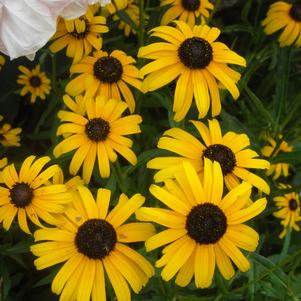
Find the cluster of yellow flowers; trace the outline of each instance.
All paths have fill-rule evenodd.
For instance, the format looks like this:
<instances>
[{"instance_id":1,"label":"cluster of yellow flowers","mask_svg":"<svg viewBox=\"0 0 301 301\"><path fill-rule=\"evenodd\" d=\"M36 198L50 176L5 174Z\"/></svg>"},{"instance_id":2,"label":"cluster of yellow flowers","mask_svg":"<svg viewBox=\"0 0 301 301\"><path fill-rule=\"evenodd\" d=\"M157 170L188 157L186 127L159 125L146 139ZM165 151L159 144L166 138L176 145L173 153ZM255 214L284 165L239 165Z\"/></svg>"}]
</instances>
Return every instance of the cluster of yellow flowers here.
<instances>
[{"instance_id":1,"label":"cluster of yellow flowers","mask_svg":"<svg viewBox=\"0 0 301 301\"><path fill-rule=\"evenodd\" d=\"M118 12L123 9L139 28L139 1L115 0L100 11L98 5L90 6L85 15L73 20L58 19L57 31L50 42L49 49L54 53L66 48L66 56L74 59L70 69L71 79L66 85L63 99L66 109L57 113L61 123L57 129L57 136L64 138L54 148L53 153L56 158L74 150L68 172L74 177L65 182L61 167L56 164L48 165L50 157L28 156L19 169L1 159L0 192L0 220L7 231L16 217L22 231L31 234L28 219L40 229L34 232L35 243L31 248L37 269L43 269L59 263L64 263L52 282L52 291L60 296L60 300L106 300L106 274L119 301L131 300L130 287L137 294L154 274L154 269L149 261L125 244L144 241L148 252L163 246L162 257L156 261L155 266L162 269L161 276L166 282L174 278L178 286L186 286L194 279L196 287L205 288L211 286L216 265L224 279L230 279L235 273L233 264L243 273L251 267L249 261L240 249L251 252L255 251L259 241L259 233L243 223L258 215L265 209L267 202L265 197L252 202L251 193L254 186L260 193L270 194L268 182L248 169L265 170L276 179L282 174L288 175L288 164L271 164L251 148L249 137L245 133L223 132L217 117L221 112L220 89L226 89L235 100L239 97L238 82L241 76L239 72L229 67L228 64L246 67L246 60L219 40L220 30L205 23L213 7L210 1L160 0L163 7L167 6L160 25L150 30L150 35L157 40L138 50L138 58L152 60L138 70L135 58L118 49L108 52L102 50L103 41L101 35L109 31L105 17L113 13L113 20L119 20ZM142 116L135 114L135 94L153 91L175 81L173 105L174 121L183 121L189 112L195 112L194 99L198 119L205 118L211 108L211 119L191 121L197 135L178 127L166 130L158 142L158 148L169 152L171 156L154 158L147 163L148 169L155 169L154 184L150 186L150 193L163 204L159 207L142 207L146 199L139 193L130 198L121 193L114 208L110 208L111 190L99 187L95 199L88 187L93 177L109 178L119 155L135 166L137 158L132 149L133 141L125 136L141 133ZM264 24L268 34L288 25L280 39L281 47L295 41L300 47L300 28L296 29L301 20L299 5L277 4L272 5ZM44 99L51 90L50 81L38 64L32 71L21 65L18 84L24 85L20 95L31 94L30 102L35 102L37 97ZM284 208L274 215L283 219L284 235L288 226L298 230L296 222L301 220L298 195L291 193L275 199L276 205ZM0 130L0 143L5 146L18 146L21 129L5 124ZM263 148L263 156L270 157L280 151L291 151L292 147L280 138L280 144L272 138L267 139L270 145ZM121 20L119 26L126 36L137 31ZM166 230L156 233L153 222L163 226ZM139 222L125 222L134 214ZM279 18L285 14L286 23ZM82 168L82 178L77 175ZM54 227L45 227L44 222Z\"/></svg>"}]
</instances>

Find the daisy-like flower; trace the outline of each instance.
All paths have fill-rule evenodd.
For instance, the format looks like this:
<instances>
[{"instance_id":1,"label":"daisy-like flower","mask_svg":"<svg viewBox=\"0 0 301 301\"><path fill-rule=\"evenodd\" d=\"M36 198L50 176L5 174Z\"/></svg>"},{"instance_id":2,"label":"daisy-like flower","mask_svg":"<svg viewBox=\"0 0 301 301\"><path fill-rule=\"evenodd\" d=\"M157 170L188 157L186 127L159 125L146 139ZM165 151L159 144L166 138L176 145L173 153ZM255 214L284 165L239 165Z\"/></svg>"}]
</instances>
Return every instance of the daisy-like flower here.
<instances>
[{"instance_id":1,"label":"daisy-like flower","mask_svg":"<svg viewBox=\"0 0 301 301\"><path fill-rule=\"evenodd\" d=\"M168 26L160 26L151 30L153 36L161 38L167 42L154 43L140 48L138 56L144 58L153 59L154 61L144 66L140 71L141 76L147 75L142 84L142 90L146 92L155 90L169 83L178 77L176 85L173 108L175 113L174 120L179 121L185 117L192 103L193 96L199 113L199 118L204 118L208 112L211 103L212 116L216 116L220 113L221 109L219 90L217 80L230 92L234 99L238 99L239 91L236 84L240 78L240 74L227 66L228 63L237 65L246 66L245 59L229 49L225 44L215 41L221 32L218 28L205 25L195 26L191 29L187 24L181 21L175 21L179 29Z\"/></svg>"},{"instance_id":2,"label":"daisy-like flower","mask_svg":"<svg viewBox=\"0 0 301 301\"><path fill-rule=\"evenodd\" d=\"M270 158L272 154L275 156L283 152L292 152L294 148L290 145L284 140L281 141L280 145L278 145L276 141L271 137L268 137L267 140L268 141L270 145L267 145L263 147L262 152L263 156ZM279 178L282 174L286 178L289 174L289 164L287 163L274 163L270 165L270 167L267 172L267 175L270 176L274 173L273 178L275 180ZM279 138L282 139L281 135ZM276 150L274 149L277 148Z\"/></svg>"},{"instance_id":3,"label":"daisy-like flower","mask_svg":"<svg viewBox=\"0 0 301 301\"><path fill-rule=\"evenodd\" d=\"M203 25L205 22L205 18L209 18L209 10L212 10L215 6L207 0L161 0L161 6L169 5L170 6L164 14L161 21L161 25L166 25L175 20L178 19L187 23L192 28L196 23L196 19L200 18L200 21Z\"/></svg>"},{"instance_id":4,"label":"daisy-like flower","mask_svg":"<svg viewBox=\"0 0 301 301\"><path fill-rule=\"evenodd\" d=\"M142 121L141 115L132 115L121 117L122 113L127 109L126 103L112 99L107 100L101 96L94 98L88 98L86 101L86 116L66 111L59 111L58 116L64 123L58 127L57 135L68 135L68 137L58 144L55 148L53 152L56 157L76 149L70 164L69 170L72 175L76 175L83 164L83 178L85 183L89 183L92 174L96 159L97 158L100 176L105 178L110 176L110 162L115 162L117 158L117 152L132 164L136 164L137 158L133 151L131 150L132 140L123 136L141 132L139 125Z\"/></svg>"},{"instance_id":5,"label":"daisy-like flower","mask_svg":"<svg viewBox=\"0 0 301 301\"><path fill-rule=\"evenodd\" d=\"M289 3L282 1L277 1L271 5L267 13L267 17L263 20L262 25L264 26L264 30L267 35L270 35L282 29L283 30L278 40L280 44L280 47L288 46L294 43L297 47L301 47L301 4L299 0L295 3Z\"/></svg>"},{"instance_id":6,"label":"daisy-like flower","mask_svg":"<svg viewBox=\"0 0 301 301\"><path fill-rule=\"evenodd\" d=\"M107 98L113 98L119 100L125 100L129 108L131 113L134 112L135 106L135 100L133 95L127 84L129 84L140 90L141 88L141 83L138 77L138 69L133 65L136 61L131 56L127 56L123 51L118 50L114 50L110 55L106 52L102 51L95 51L92 56L88 56L82 59L80 63L71 66L70 71L72 73L81 73L68 83L66 87L66 92L72 96L76 96L85 92L85 96L95 96L100 94Z\"/></svg>"},{"instance_id":7,"label":"daisy-like flower","mask_svg":"<svg viewBox=\"0 0 301 301\"><path fill-rule=\"evenodd\" d=\"M162 251L163 255L156 263L156 267L163 267L161 275L165 281L169 281L177 274L175 282L180 286L187 286L194 276L196 287L205 288L211 285L216 264L224 279L229 279L235 274L231 261L244 273L250 268L250 264L239 248L252 252L256 249L259 239L257 232L243 223L258 215L265 209L267 202L265 198L260 199L248 206L251 189L251 185L245 182L236 187L223 197L223 177L221 168L218 162L212 162L205 158L204 176L201 181L192 165L188 162L183 162L183 171L176 174L176 180L166 180L164 188L152 184L150 191L153 195L169 208L167 209L142 207L136 213L137 219L145 221L153 221L168 228L152 237L146 241L146 249L150 251L162 246L167 245Z\"/></svg>"},{"instance_id":8,"label":"daisy-like flower","mask_svg":"<svg viewBox=\"0 0 301 301\"><path fill-rule=\"evenodd\" d=\"M38 65L32 70L30 70L24 66L19 66L18 68L22 73L22 74L18 76L17 83L24 86L21 91L21 96L24 96L28 93L32 94L30 99L31 103L35 103L37 97L41 98L43 101L50 92L51 88L51 83L50 79L46 76L45 72L41 72L40 67L40 65Z\"/></svg>"},{"instance_id":9,"label":"daisy-like flower","mask_svg":"<svg viewBox=\"0 0 301 301\"><path fill-rule=\"evenodd\" d=\"M10 124L6 123L2 125L2 126L0 129L0 143L5 147L21 146L20 145L20 138L19 134L23 131L22 130L21 128L12 128L12 126ZM0 121L4 120L3 119L3 117L1 114L0 116Z\"/></svg>"},{"instance_id":10,"label":"daisy-like flower","mask_svg":"<svg viewBox=\"0 0 301 301\"><path fill-rule=\"evenodd\" d=\"M76 19L70 20L65 20L62 18L58 19L57 31L51 40L55 40L49 47L50 50L55 53L67 47L66 55L73 58L73 63L77 63L85 56L89 55L93 49L100 50L102 46L102 41L101 34L107 32L108 32L108 27L104 25L106 24L106 19L102 16L98 16L94 14L91 8L88 8L86 14Z\"/></svg>"},{"instance_id":11,"label":"daisy-like flower","mask_svg":"<svg viewBox=\"0 0 301 301\"><path fill-rule=\"evenodd\" d=\"M71 195L67 191L66 186L61 184L55 185L46 185L49 180L58 172L58 165L52 165L45 169L45 165L50 161L50 157L43 157L35 160L36 156L30 156L26 158L21 167L18 174L13 163L6 166L1 173L1 178L2 182L0 188L0 222L3 222L4 229L8 230L17 214L19 227L26 233L30 233L27 221L28 218L35 224L42 228L39 218L50 224L56 224L58 220L56 219L55 215L63 213L66 209L66 205L72 201Z\"/></svg>"},{"instance_id":12,"label":"daisy-like flower","mask_svg":"<svg viewBox=\"0 0 301 301\"><path fill-rule=\"evenodd\" d=\"M265 193L269 194L270 190L269 185L260 177L248 171L249 168L254 169L268 169L270 165L268 161L256 158L260 156L254 151L248 148L250 145L249 137L245 134L237 134L231 131L223 135L218 121L215 119L209 121L209 127L199 121L191 121L202 138L204 144L191 134L179 128L174 128L167 130L158 142L158 147L173 152L179 156L162 157L156 158L148 162L147 167L161 170L155 174L154 178L156 182L174 177L174 174L180 170L183 161L190 161L198 173L203 174L204 159L207 158L212 161L216 161L220 163L226 185L229 190L235 187L239 184L239 179L243 180L249 183Z\"/></svg>"},{"instance_id":13,"label":"daisy-like flower","mask_svg":"<svg viewBox=\"0 0 301 301\"><path fill-rule=\"evenodd\" d=\"M293 229L299 232L300 228L296 222L301 221L299 195L295 192L291 192L285 194L281 196L274 197L273 199L275 203L279 210L272 215L282 220L281 224L284 228L282 232L280 233L279 238L283 238L287 233L287 231ZM292 188L288 185L280 184L280 188L285 189Z\"/></svg>"},{"instance_id":14,"label":"daisy-like flower","mask_svg":"<svg viewBox=\"0 0 301 301\"><path fill-rule=\"evenodd\" d=\"M0 54L0 72L2 68L5 63L5 57L4 56Z\"/></svg>"},{"instance_id":15,"label":"daisy-like flower","mask_svg":"<svg viewBox=\"0 0 301 301\"><path fill-rule=\"evenodd\" d=\"M126 220L144 203L144 197L137 193L129 200L123 193L120 197L118 204L112 211L108 213L111 193L108 189L98 189L96 203L88 188L78 187L80 198L74 203L74 208L67 210L65 214L65 222L53 229L43 229L36 231L34 236L36 241L44 241L32 246L31 251L39 258L34 261L38 270L60 263L65 262L55 277L52 283L52 291L57 294L61 294L59 301L79 300L106 301L106 278L110 281L115 292L118 301L131 301L130 286L136 294L145 286L149 279L154 273L153 267L144 257L126 245L128 243L144 241L154 234L153 224L133 222L125 224Z\"/></svg>"}]
</instances>

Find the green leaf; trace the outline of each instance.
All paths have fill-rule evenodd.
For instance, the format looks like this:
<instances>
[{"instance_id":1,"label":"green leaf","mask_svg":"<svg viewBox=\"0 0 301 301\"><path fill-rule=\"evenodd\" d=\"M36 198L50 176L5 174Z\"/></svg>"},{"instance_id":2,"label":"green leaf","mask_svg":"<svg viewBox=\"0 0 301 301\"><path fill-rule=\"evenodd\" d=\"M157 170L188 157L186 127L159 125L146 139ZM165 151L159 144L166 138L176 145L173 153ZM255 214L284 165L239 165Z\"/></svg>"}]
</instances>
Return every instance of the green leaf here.
<instances>
[{"instance_id":1,"label":"green leaf","mask_svg":"<svg viewBox=\"0 0 301 301\"><path fill-rule=\"evenodd\" d=\"M251 256L253 260L264 268L266 273L269 275L274 285L280 288L285 288L287 287L288 279L287 275L283 272L279 266L275 265L272 261L267 258L256 253L253 253Z\"/></svg>"},{"instance_id":2,"label":"green leaf","mask_svg":"<svg viewBox=\"0 0 301 301\"><path fill-rule=\"evenodd\" d=\"M271 163L287 163L291 164L296 165L301 163L301 150L296 150L298 151L288 152L284 152L274 157L269 159Z\"/></svg>"},{"instance_id":3,"label":"green leaf","mask_svg":"<svg viewBox=\"0 0 301 301\"><path fill-rule=\"evenodd\" d=\"M116 13L120 19L130 26L130 27L136 31L138 31L138 27L136 25L126 12L124 10L120 10L116 12Z\"/></svg>"},{"instance_id":4,"label":"green leaf","mask_svg":"<svg viewBox=\"0 0 301 301\"><path fill-rule=\"evenodd\" d=\"M275 124L275 122L272 116L264 104L256 95L256 94L251 91L247 84L243 81L241 81L240 84L244 91L247 97L250 101L250 104L255 106L259 114L260 113L265 119L265 120L272 124Z\"/></svg>"}]
</instances>

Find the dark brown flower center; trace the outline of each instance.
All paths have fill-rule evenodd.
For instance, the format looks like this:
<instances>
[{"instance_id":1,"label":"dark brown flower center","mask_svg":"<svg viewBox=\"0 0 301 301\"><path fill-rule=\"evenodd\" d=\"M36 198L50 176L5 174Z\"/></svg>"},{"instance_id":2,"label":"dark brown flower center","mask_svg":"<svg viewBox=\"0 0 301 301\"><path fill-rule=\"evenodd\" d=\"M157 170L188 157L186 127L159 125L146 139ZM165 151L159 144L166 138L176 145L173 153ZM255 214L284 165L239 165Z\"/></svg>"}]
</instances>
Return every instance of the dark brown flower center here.
<instances>
[{"instance_id":1,"label":"dark brown flower center","mask_svg":"<svg viewBox=\"0 0 301 301\"><path fill-rule=\"evenodd\" d=\"M30 76L29 82L30 80L30 85L33 87L40 87L42 82L41 81L40 77L38 76L32 76L31 78Z\"/></svg>"},{"instance_id":2,"label":"dark brown flower center","mask_svg":"<svg viewBox=\"0 0 301 301\"><path fill-rule=\"evenodd\" d=\"M32 200L33 196L33 189L26 183L21 182L23 183L18 183L14 184L10 190L10 194L11 202L14 206L20 208L24 208L30 204Z\"/></svg>"},{"instance_id":3,"label":"dark brown flower center","mask_svg":"<svg viewBox=\"0 0 301 301\"><path fill-rule=\"evenodd\" d=\"M178 49L178 55L182 63L187 67L191 69L204 69L212 61L213 57L213 53L211 45L204 39L197 37L192 37L194 38L189 38L182 42L182 43Z\"/></svg>"},{"instance_id":4,"label":"dark brown flower center","mask_svg":"<svg viewBox=\"0 0 301 301\"><path fill-rule=\"evenodd\" d=\"M300 22L301 20L301 5L300 3L296 3L294 4L293 4L289 12L290 15L295 21Z\"/></svg>"},{"instance_id":5,"label":"dark brown flower center","mask_svg":"<svg viewBox=\"0 0 301 301\"><path fill-rule=\"evenodd\" d=\"M190 11L194 11L199 9L200 5L200 0L181 0L182 7L186 10Z\"/></svg>"},{"instance_id":6,"label":"dark brown flower center","mask_svg":"<svg viewBox=\"0 0 301 301\"><path fill-rule=\"evenodd\" d=\"M213 244L219 241L225 233L227 228L227 219L225 215L221 209L217 206L213 204L209 203L205 203L193 207L187 217L186 222L186 228L190 237L200 244Z\"/></svg>"},{"instance_id":7,"label":"dark brown flower center","mask_svg":"<svg viewBox=\"0 0 301 301\"><path fill-rule=\"evenodd\" d=\"M101 259L108 255L114 248L117 241L117 235L115 230L112 225L104 220L100 219L90 219L81 225L78 229L77 233L75 237L75 244L79 252L83 254L91 259Z\"/></svg>"},{"instance_id":8,"label":"dark brown flower center","mask_svg":"<svg viewBox=\"0 0 301 301\"><path fill-rule=\"evenodd\" d=\"M109 83L118 82L121 78L123 72L123 68L121 62L117 59L111 56L106 56L108 57L102 57L95 62L94 67L94 76L99 80L105 83Z\"/></svg>"},{"instance_id":9,"label":"dark brown flower center","mask_svg":"<svg viewBox=\"0 0 301 301\"><path fill-rule=\"evenodd\" d=\"M293 211L297 210L298 206L298 201L297 203L296 199L290 199L289 202L289 208L292 212Z\"/></svg>"},{"instance_id":10,"label":"dark brown flower center","mask_svg":"<svg viewBox=\"0 0 301 301\"><path fill-rule=\"evenodd\" d=\"M215 161L219 162L220 165L224 176L233 171L234 168L236 164L236 160L235 155L231 149L224 145L218 144L213 144L206 148L203 152L203 157L209 158L212 162Z\"/></svg>"},{"instance_id":11,"label":"dark brown flower center","mask_svg":"<svg viewBox=\"0 0 301 301\"><path fill-rule=\"evenodd\" d=\"M85 22L85 30L83 32L79 32L75 29L71 32L68 33L74 37L79 40L82 39L86 38L86 37L90 31L89 30L90 25L89 24L88 20L84 17L81 17L79 18L80 20Z\"/></svg>"},{"instance_id":12,"label":"dark brown flower center","mask_svg":"<svg viewBox=\"0 0 301 301\"><path fill-rule=\"evenodd\" d=\"M110 132L110 127L109 123L101 118L94 118L90 120L89 121L85 127L85 132L89 139L94 141L97 142L106 140L107 137Z\"/></svg>"}]
</instances>

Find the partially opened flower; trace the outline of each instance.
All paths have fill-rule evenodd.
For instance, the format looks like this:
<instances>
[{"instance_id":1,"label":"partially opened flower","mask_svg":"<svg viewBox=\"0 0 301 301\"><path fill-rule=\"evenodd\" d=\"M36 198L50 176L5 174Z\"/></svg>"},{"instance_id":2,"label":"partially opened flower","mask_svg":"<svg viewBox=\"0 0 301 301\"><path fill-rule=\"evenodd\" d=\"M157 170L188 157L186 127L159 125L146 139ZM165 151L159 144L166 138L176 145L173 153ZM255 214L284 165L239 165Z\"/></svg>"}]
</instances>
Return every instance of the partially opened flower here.
<instances>
[{"instance_id":1,"label":"partially opened flower","mask_svg":"<svg viewBox=\"0 0 301 301\"><path fill-rule=\"evenodd\" d=\"M22 129L20 128L13 128L10 124L6 123L2 125L0 129L0 143L5 147L19 147L20 145L20 136L19 136L22 131ZM0 121L3 120L3 116L0 115Z\"/></svg>"},{"instance_id":2,"label":"partially opened flower","mask_svg":"<svg viewBox=\"0 0 301 301\"><path fill-rule=\"evenodd\" d=\"M173 128L166 131L160 139L158 143L158 147L175 153L178 156L172 156L155 158L148 162L147 167L160 170L154 176L155 181L161 181L175 176L173 175L181 169L182 162L188 160L194 167L198 173L203 174L204 158L219 162L221 166L226 186L231 189L239 184L240 179L249 183L265 193L269 194L270 190L269 185L260 177L249 171L248 169L269 169L270 163L266 160L258 159L258 154L249 148L250 144L249 137L245 134L237 134L231 131L228 132L223 135L218 121L215 119L209 121L209 127L199 121L191 121L202 138L202 142L188 132L178 128Z\"/></svg>"},{"instance_id":3,"label":"partially opened flower","mask_svg":"<svg viewBox=\"0 0 301 301\"><path fill-rule=\"evenodd\" d=\"M113 20L119 21L118 28L124 31L124 36L129 36L131 32L135 34L136 34L136 30L130 25L119 18L118 14L115 14L119 11L122 10L131 20L136 26L136 28L138 28L140 24L140 12L137 1L135 0L113 0L112 2L107 5L103 8L102 13L105 15L113 15ZM144 14L144 18L146 17Z\"/></svg>"},{"instance_id":4,"label":"partially opened flower","mask_svg":"<svg viewBox=\"0 0 301 301\"><path fill-rule=\"evenodd\" d=\"M0 72L2 68L5 63L5 61L6 61L4 56L0 54Z\"/></svg>"},{"instance_id":5,"label":"partially opened flower","mask_svg":"<svg viewBox=\"0 0 301 301\"><path fill-rule=\"evenodd\" d=\"M65 153L76 150L70 164L69 170L72 175L76 175L82 165L83 167L83 178L85 183L89 183L94 167L97 158L100 176L105 178L110 176L110 162L115 162L117 159L117 152L132 164L136 164L137 158L135 154L131 149L133 142L128 138L123 136L141 132L139 125L142 121L141 115L129 115L124 117L120 117L127 107L126 103L112 99L107 100L101 96L94 98L87 98L85 105L85 115L66 111L59 111L58 116L64 123L58 127L57 135L62 135L66 137L63 141L58 144L53 151L55 156L58 157Z\"/></svg>"},{"instance_id":6,"label":"partially opened flower","mask_svg":"<svg viewBox=\"0 0 301 301\"><path fill-rule=\"evenodd\" d=\"M26 233L30 233L27 220L28 219L38 226L43 227L39 220L41 219L50 224L57 224L56 214L61 214L65 211L66 205L72 201L72 197L67 191L66 186L61 184L54 185L46 183L58 172L58 165L52 165L46 168L45 165L50 161L50 157L43 157L38 159L34 156L28 156L23 163L18 173L13 164L6 166L1 173L1 179L0 194L0 222L2 222L5 230L9 230L14 219L17 215L19 227Z\"/></svg>"},{"instance_id":7,"label":"partially opened flower","mask_svg":"<svg viewBox=\"0 0 301 301\"><path fill-rule=\"evenodd\" d=\"M35 232L35 241L40 242L30 247L33 254L39 257L34 263L39 270L64 262L64 264L53 279L52 290L55 294L61 295L59 300L81 300L106 301L106 294L107 280L111 283L118 301L131 301L130 286L136 294L145 286L149 279L154 273L153 267L143 256L125 244L130 243L144 241L154 234L154 227L149 223L140 223L136 222L124 223L144 202L144 197L137 193L129 199L124 194L120 196L117 206L109 212L111 191L106 189L98 189L96 203L88 188L78 187L79 197L74 203L74 207L65 212L64 222L54 228L42 229Z\"/></svg>"},{"instance_id":8,"label":"partially opened flower","mask_svg":"<svg viewBox=\"0 0 301 301\"><path fill-rule=\"evenodd\" d=\"M282 135L278 138L282 140L281 141L279 145L276 141L276 140L271 137L268 137L267 140L269 144L263 147L262 152L263 156L268 157L266 158L271 158L271 155L275 156L282 153L287 152L292 152L293 150L293 146L289 145L286 141L282 139ZM271 164L269 170L268 168L267 175L269 176L273 175L273 179L275 180L279 178L282 174L284 177L288 177L289 173L289 165L288 163L284 163L278 162L280 163L273 163Z\"/></svg>"},{"instance_id":9,"label":"partially opened flower","mask_svg":"<svg viewBox=\"0 0 301 301\"><path fill-rule=\"evenodd\" d=\"M83 115L85 114L86 106L86 99L83 95L79 95L73 98L72 99L69 95L65 94L63 97L64 104L65 104L67 108L73 112L78 114Z\"/></svg>"},{"instance_id":10,"label":"partially opened flower","mask_svg":"<svg viewBox=\"0 0 301 301\"><path fill-rule=\"evenodd\" d=\"M196 24L205 23L205 18L209 18L209 10L212 10L215 6L207 0L161 0L161 6L169 5L169 7L164 14L161 20L161 25L166 25L175 20L178 19L187 23L191 28ZM197 18L199 20L197 23Z\"/></svg>"},{"instance_id":11,"label":"partially opened flower","mask_svg":"<svg viewBox=\"0 0 301 301\"><path fill-rule=\"evenodd\" d=\"M92 56L88 56L82 59L79 64L72 65L69 72L74 73L80 73L76 77L69 82L66 87L66 92L72 96L76 96L85 92L85 96L96 96L101 94L106 98L113 98L119 100L123 100L127 103L131 113L133 113L135 108L135 100L133 95L127 84L133 86L139 90L141 89L141 83L138 77L138 70L134 65L135 61L131 56L127 56L123 51L115 50L110 54L103 51L95 51Z\"/></svg>"},{"instance_id":12,"label":"partially opened flower","mask_svg":"<svg viewBox=\"0 0 301 301\"><path fill-rule=\"evenodd\" d=\"M221 32L217 27L201 26L195 26L191 29L187 24L181 21L176 21L177 29L170 26L160 26L151 30L151 35L165 40L167 42L157 42L141 48L138 53L138 57L152 59L153 61L142 67L139 74L143 77L146 76L143 82L142 87L143 91L153 91L177 79L174 98L173 109L175 113L174 120L179 121L184 119L192 104L193 97L199 113L199 118L204 118L208 112L211 103L212 116L220 115L221 105L218 84L219 81L230 93L236 100L239 96L239 91L236 84L240 78L240 73L230 68L227 64L234 64L242 66L246 66L246 60L228 48L225 44L216 41Z\"/></svg>"},{"instance_id":13,"label":"partially opened flower","mask_svg":"<svg viewBox=\"0 0 301 301\"><path fill-rule=\"evenodd\" d=\"M275 203L279 210L273 214L277 218L281 219L281 224L284 228L282 232L280 233L279 237L282 238L287 234L287 231L291 231L293 229L299 232L300 228L297 222L301 221L299 195L295 192L290 192L280 196L274 197L273 199ZM282 184L279 186L283 189L288 189L292 186Z\"/></svg>"},{"instance_id":14,"label":"partially opened flower","mask_svg":"<svg viewBox=\"0 0 301 301\"><path fill-rule=\"evenodd\" d=\"M22 74L18 76L18 78L17 83L24 86L21 91L21 96L23 96L29 93L31 94L30 99L31 103L35 103L37 97L41 98L42 100L46 99L46 94L47 96L50 92L51 88L50 82L51 83L50 79L46 76L45 72L40 71L40 65L37 65L34 69L30 70L24 66L19 66L18 68L22 73Z\"/></svg>"},{"instance_id":15,"label":"partially opened flower","mask_svg":"<svg viewBox=\"0 0 301 301\"><path fill-rule=\"evenodd\" d=\"M201 181L192 165L187 161L183 163L183 171L176 174L176 180L166 180L164 188L153 184L149 191L169 209L141 207L136 214L138 220L155 222L169 229L167 229L153 236L146 241L146 249L150 251L165 245L162 251L163 255L156 263L156 267L163 267L161 275L164 280L168 281L177 275L175 281L179 286L187 286L194 277L196 287L205 288L211 285L216 265L224 279L230 279L235 273L232 262L237 266L240 271L245 272L250 268L250 263L240 249L252 252L256 249L259 239L257 232L243 223L258 215L265 209L267 201L264 197L247 206L251 190L251 185L244 182L232 190L223 197L223 179L222 170L218 162L212 162L205 158L204 176Z\"/></svg>"},{"instance_id":16,"label":"partially opened flower","mask_svg":"<svg viewBox=\"0 0 301 301\"><path fill-rule=\"evenodd\" d=\"M93 49L100 50L102 46L102 39L101 34L107 32L108 32L108 27L104 25L106 24L106 20L104 17L95 15L91 8L88 8L87 12L82 16L76 19L70 20L64 20L63 18L59 18L57 27L57 31L51 40L55 40L49 47L50 50L55 53L67 47L66 55L73 58L73 63L77 63L85 56L89 55Z\"/></svg>"},{"instance_id":17,"label":"partially opened flower","mask_svg":"<svg viewBox=\"0 0 301 301\"><path fill-rule=\"evenodd\" d=\"M277 1L271 5L267 13L267 17L263 20L262 25L264 26L264 30L267 35L270 35L282 29L283 29L281 34L279 38L280 45L281 47L288 46L294 43L297 47L301 47L301 4L297 1L294 3L290 3L282 1Z\"/></svg>"}]
</instances>

